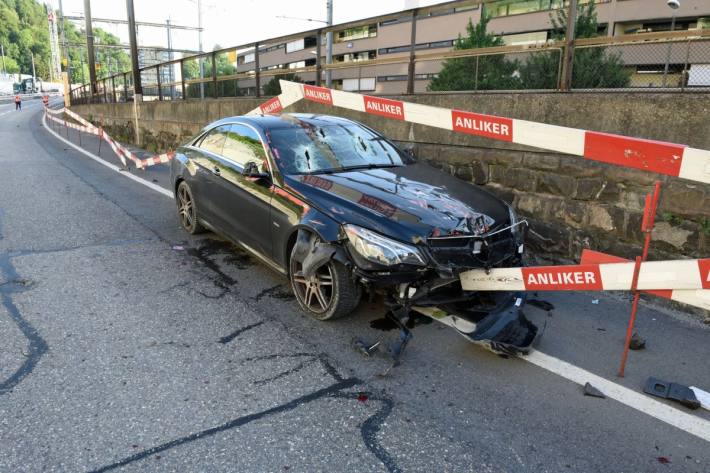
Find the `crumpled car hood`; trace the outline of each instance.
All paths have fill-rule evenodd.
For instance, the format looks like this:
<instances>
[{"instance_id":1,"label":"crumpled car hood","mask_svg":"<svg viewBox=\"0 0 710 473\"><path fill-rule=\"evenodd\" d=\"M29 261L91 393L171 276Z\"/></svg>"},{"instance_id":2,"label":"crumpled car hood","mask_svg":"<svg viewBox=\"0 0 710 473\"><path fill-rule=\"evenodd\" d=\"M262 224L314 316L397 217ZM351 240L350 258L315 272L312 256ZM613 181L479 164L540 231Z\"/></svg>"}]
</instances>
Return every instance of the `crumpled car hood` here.
<instances>
[{"instance_id":1,"label":"crumpled car hood","mask_svg":"<svg viewBox=\"0 0 710 473\"><path fill-rule=\"evenodd\" d=\"M423 242L427 237L480 234L504 224L508 224L510 219L507 205L499 199L478 187L460 180L424 163L417 163L404 166L328 174L286 176L286 184L305 199L338 222L360 225L401 241Z\"/></svg>"}]
</instances>

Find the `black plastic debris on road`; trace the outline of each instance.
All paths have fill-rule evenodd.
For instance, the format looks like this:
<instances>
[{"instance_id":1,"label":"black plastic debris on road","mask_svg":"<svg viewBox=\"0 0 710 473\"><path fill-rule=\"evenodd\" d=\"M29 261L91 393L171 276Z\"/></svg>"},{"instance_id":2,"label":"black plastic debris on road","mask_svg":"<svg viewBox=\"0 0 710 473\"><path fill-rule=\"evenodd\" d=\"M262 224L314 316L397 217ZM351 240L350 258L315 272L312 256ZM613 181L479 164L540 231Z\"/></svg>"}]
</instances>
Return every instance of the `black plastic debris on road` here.
<instances>
[{"instance_id":1,"label":"black plastic debris on road","mask_svg":"<svg viewBox=\"0 0 710 473\"><path fill-rule=\"evenodd\" d=\"M636 333L638 332L634 332L630 341L629 349L634 350L641 350L645 348L646 346L646 340Z\"/></svg>"},{"instance_id":2,"label":"black plastic debris on road","mask_svg":"<svg viewBox=\"0 0 710 473\"><path fill-rule=\"evenodd\" d=\"M584 391L583 391L585 396L595 397L603 399L607 398L606 397L601 391L592 385L588 382L584 385Z\"/></svg>"},{"instance_id":3,"label":"black plastic debris on road","mask_svg":"<svg viewBox=\"0 0 710 473\"><path fill-rule=\"evenodd\" d=\"M701 404L696 397L693 391L689 387L677 383L667 382L653 377L649 377L644 388L644 392L659 397L676 401L691 409L696 409L700 408Z\"/></svg>"}]
</instances>

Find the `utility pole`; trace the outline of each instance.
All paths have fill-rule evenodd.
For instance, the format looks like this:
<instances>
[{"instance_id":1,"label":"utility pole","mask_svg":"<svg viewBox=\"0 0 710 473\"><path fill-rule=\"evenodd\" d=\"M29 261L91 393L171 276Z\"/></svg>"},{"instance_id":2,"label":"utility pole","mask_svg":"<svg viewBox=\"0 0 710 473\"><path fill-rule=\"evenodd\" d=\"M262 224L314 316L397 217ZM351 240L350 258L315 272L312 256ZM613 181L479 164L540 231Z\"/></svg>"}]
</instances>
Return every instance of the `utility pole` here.
<instances>
[{"instance_id":1,"label":"utility pole","mask_svg":"<svg viewBox=\"0 0 710 473\"><path fill-rule=\"evenodd\" d=\"M133 0L126 0L130 49L132 65L132 69L134 92L134 100L142 101L142 91L141 78L139 69L136 33L135 17Z\"/></svg>"},{"instance_id":2,"label":"utility pole","mask_svg":"<svg viewBox=\"0 0 710 473\"><path fill-rule=\"evenodd\" d=\"M671 54L672 42L670 41L668 42L666 58L662 82L662 86L664 89L667 85L667 77L669 70L669 65L671 58ZM672 34L675 29L676 19L676 10L680 7L679 3L668 2L669 7L673 9L672 21L670 31Z\"/></svg>"},{"instance_id":3,"label":"utility pole","mask_svg":"<svg viewBox=\"0 0 710 473\"><path fill-rule=\"evenodd\" d=\"M577 0L569 0L567 18L566 43L565 47L561 81L559 88L564 91L569 91L571 87L574 55L574 47L576 23L577 11Z\"/></svg>"},{"instance_id":4,"label":"utility pole","mask_svg":"<svg viewBox=\"0 0 710 473\"><path fill-rule=\"evenodd\" d=\"M71 73L67 43L65 34L65 30L66 30L64 13L62 4L62 0L59 0L59 9L61 17L61 22L59 23L61 28L60 34L61 38L63 53L64 57L67 62L66 71L70 79L71 77ZM68 80L71 82L71 79Z\"/></svg>"},{"instance_id":5,"label":"utility pole","mask_svg":"<svg viewBox=\"0 0 710 473\"><path fill-rule=\"evenodd\" d=\"M326 65L332 64L333 54L333 31L328 31L326 35ZM327 0L327 16L326 20L329 27L333 25L333 0ZM332 88L332 70L326 68L326 87Z\"/></svg>"},{"instance_id":6,"label":"utility pole","mask_svg":"<svg viewBox=\"0 0 710 473\"><path fill-rule=\"evenodd\" d=\"M199 51L200 53L204 52L203 47L203 40L202 9L202 5L201 0L197 0L198 16L198 35ZM204 79L204 60L201 56L198 60L200 75L200 79ZM200 82L200 98L204 100L204 83Z\"/></svg>"},{"instance_id":7,"label":"utility pole","mask_svg":"<svg viewBox=\"0 0 710 473\"><path fill-rule=\"evenodd\" d=\"M6 67L5 62L4 49L2 44L0 44L0 54L2 58L2 67L3 75L6 75Z\"/></svg>"},{"instance_id":8,"label":"utility pole","mask_svg":"<svg viewBox=\"0 0 710 473\"><path fill-rule=\"evenodd\" d=\"M35 66L34 55L32 51L30 51L31 56L32 70L32 83L33 93L36 86L36 75Z\"/></svg>"},{"instance_id":9,"label":"utility pole","mask_svg":"<svg viewBox=\"0 0 710 473\"><path fill-rule=\"evenodd\" d=\"M174 59L172 48L171 25L171 20L167 18L166 22L167 28L167 38L168 56L168 60L171 61ZM170 84L170 94L171 100L175 99L174 93L175 89L173 83L174 82L173 75L173 70L174 64L170 64L168 67L168 80Z\"/></svg>"},{"instance_id":10,"label":"utility pole","mask_svg":"<svg viewBox=\"0 0 710 473\"><path fill-rule=\"evenodd\" d=\"M97 93L96 76L93 34L92 28L90 0L84 0L84 9L85 23L87 47L88 64L89 68L90 91L92 96Z\"/></svg>"}]
</instances>

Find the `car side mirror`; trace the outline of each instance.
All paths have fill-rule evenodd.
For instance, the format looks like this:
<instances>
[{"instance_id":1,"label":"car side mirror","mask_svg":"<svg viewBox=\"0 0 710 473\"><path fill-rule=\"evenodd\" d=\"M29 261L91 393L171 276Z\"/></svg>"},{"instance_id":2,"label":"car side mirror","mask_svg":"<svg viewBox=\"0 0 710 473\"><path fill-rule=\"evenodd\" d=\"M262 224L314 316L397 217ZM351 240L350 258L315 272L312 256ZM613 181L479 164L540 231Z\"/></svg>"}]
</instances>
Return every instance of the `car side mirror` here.
<instances>
[{"instance_id":1,"label":"car side mirror","mask_svg":"<svg viewBox=\"0 0 710 473\"><path fill-rule=\"evenodd\" d=\"M261 171L258 164L253 161L245 163L242 173L243 176L250 178L260 179L264 179L269 178L269 174Z\"/></svg>"}]
</instances>

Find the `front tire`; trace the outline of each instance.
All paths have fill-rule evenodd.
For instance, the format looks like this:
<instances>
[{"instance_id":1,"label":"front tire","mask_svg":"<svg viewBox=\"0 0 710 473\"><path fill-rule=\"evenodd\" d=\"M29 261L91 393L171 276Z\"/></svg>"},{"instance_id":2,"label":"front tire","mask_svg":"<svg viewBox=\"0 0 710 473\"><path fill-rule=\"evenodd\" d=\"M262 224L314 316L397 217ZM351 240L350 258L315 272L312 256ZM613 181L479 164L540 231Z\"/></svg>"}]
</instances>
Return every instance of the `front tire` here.
<instances>
[{"instance_id":1,"label":"front tire","mask_svg":"<svg viewBox=\"0 0 710 473\"><path fill-rule=\"evenodd\" d=\"M204 228L199 222L197 210L192 192L186 181L181 181L177 188L176 197L176 201L178 209L178 215L181 225L189 234L194 235L204 232Z\"/></svg>"},{"instance_id":2,"label":"front tire","mask_svg":"<svg viewBox=\"0 0 710 473\"><path fill-rule=\"evenodd\" d=\"M361 287L350 278L346 267L337 261L331 260L319 268L311 278L305 278L302 269L302 264L294 256L296 248L294 247L290 259L290 268L289 275L292 288L301 309L314 319L322 321L333 320L350 314L359 304L361 297Z\"/></svg>"}]
</instances>

